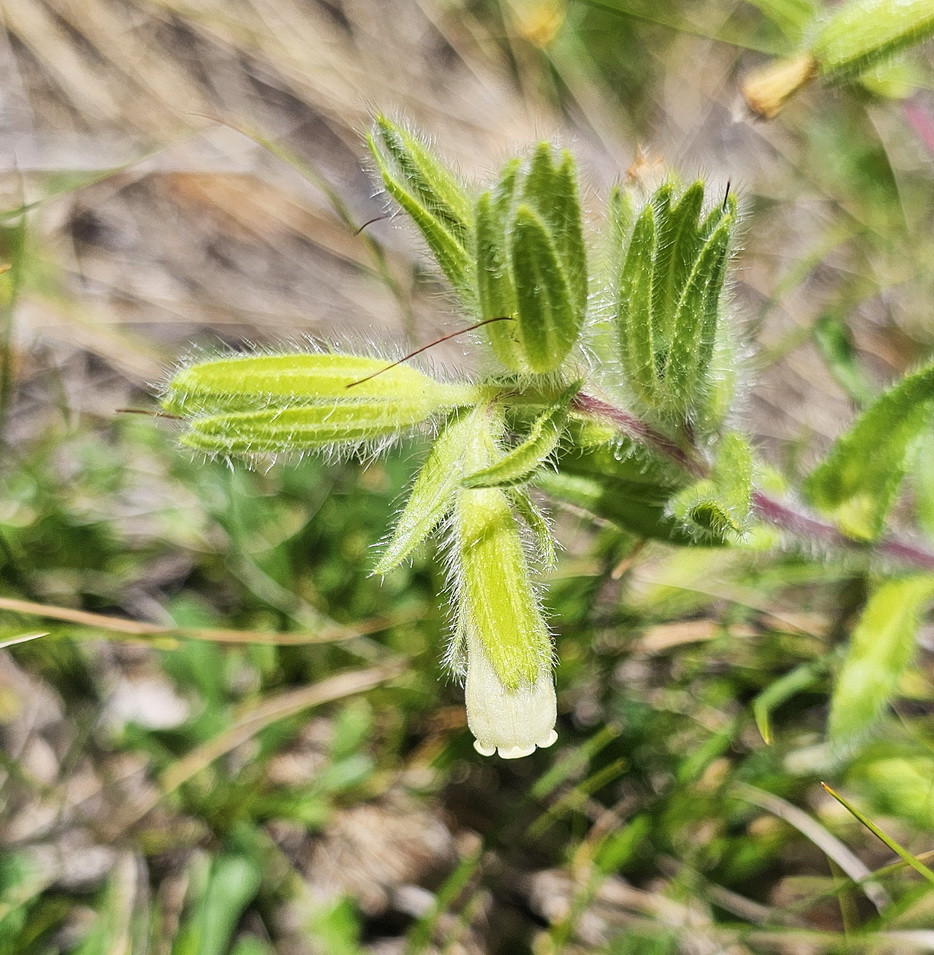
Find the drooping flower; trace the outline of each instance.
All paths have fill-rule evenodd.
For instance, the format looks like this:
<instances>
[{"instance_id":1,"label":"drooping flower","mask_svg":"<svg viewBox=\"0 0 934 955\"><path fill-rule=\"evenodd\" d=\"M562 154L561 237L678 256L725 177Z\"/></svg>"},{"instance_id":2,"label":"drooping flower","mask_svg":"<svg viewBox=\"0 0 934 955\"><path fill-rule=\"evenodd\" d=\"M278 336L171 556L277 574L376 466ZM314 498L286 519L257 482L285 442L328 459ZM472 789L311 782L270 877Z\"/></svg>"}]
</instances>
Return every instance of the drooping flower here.
<instances>
[{"instance_id":1,"label":"drooping flower","mask_svg":"<svg viewBox=\"0 0 934 955\"><path fill-rule=\"evenodd\" d=\"M555 742L556 700L552 673L554 664L552 641L539 604L517 519L507 490L500 486L462 487L457 492L453 511L451 561L457 605L458 634L452 658L466 675L465 690L468 722L479 754L519 758ZM464 440L463 467L469 475L489 468L501 455L496 441L503 423L496 413L477 414L472 431Z\"/></svg>"},{"instance_id":2,"label":"drooping flower","mask_svg":"<svg viewBox=\"0 0 934 955\"><path fill-rule=\"evenodd\" d=\"M556 713L556 699L551 669L543 667L534 681L524 680L514 689L507 687L501 680L493 667L481 641L475 636L467 635L467 670L465 690L468 725L475 738L474 747L481 755L490 756L497 752L501 758L510 759L530 755L538 747L549 747L558 739L555 731Z\"/></svg>"}]
</instances>

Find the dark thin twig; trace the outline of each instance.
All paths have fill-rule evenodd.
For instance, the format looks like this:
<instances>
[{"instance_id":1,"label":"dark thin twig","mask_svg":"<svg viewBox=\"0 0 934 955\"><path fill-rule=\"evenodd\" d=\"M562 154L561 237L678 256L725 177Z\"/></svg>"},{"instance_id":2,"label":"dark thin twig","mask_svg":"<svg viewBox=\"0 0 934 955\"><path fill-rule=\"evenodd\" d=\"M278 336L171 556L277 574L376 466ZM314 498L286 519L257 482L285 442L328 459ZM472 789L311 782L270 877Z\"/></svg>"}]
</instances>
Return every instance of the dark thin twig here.
<instances>
[{"instance_id":1,"label":"dark thin twig","mask_svg":"<svg viewBox=\"0 0 934 955\"><path fill-rule=\"evenodd\" d=\"M437 339L413 351L396 361L363 378L353 381L346 385L348 389L364 383L416 356L434 346L458 336L480 328L491 323L502 321L512 321L513 317L505 316L488 319L459 330Z\"/></svg>"},{"instance_id":2,"label":"dark thin twig","mask_svg":"<svg viewBox=\"0 0 934 955\"><path fill-rule=\"evenodd\" d=\"M135 414L177 420L183 420L181 416L157 410L149 409L123 408L117 408L114 413L121 414Z\"/></svg>"},{"instance_id":3,"label":"dark thin twig","mask_svg":"<svg viewBox=\"0 0 934 955\"><path fill-rule=\"evenodd\" d=\"M375 223L383 220L388 217L384 215L380 215L372 218L363 223L359 228L354 231L354 236L358 236L369 226Z\"/></svg>"}]
</instances>

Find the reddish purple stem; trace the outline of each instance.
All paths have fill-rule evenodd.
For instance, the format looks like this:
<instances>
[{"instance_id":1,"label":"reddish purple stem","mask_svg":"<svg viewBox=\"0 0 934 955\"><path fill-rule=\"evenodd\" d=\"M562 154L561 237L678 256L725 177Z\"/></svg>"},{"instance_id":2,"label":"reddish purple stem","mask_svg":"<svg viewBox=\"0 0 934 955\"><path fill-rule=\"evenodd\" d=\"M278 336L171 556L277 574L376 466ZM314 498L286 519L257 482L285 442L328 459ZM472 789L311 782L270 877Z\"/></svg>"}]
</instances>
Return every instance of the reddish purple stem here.
<instances>
[{"instance_id":1,"label":"reddish purple stem","mask_svg":"<svg viewBox=\"0 0 934 955\"><path fill-rule=\"evenodd\" d=\"M786 502L777 501L761 491L753 491L752 503L759 518L797 536L812 539L828 546L853 552L872 553L909 565L927 570L934 570L934 553L898 537L890 536L870 545L855 541L842 534L832 525ZM579 393L574 400L573 407L582 412L606 419L614 424L620 432L675 462L693 476L700 478L709 473L709 467L700 457L687 451L631 414L584 393Z\"/></svg>"}]
</instances>

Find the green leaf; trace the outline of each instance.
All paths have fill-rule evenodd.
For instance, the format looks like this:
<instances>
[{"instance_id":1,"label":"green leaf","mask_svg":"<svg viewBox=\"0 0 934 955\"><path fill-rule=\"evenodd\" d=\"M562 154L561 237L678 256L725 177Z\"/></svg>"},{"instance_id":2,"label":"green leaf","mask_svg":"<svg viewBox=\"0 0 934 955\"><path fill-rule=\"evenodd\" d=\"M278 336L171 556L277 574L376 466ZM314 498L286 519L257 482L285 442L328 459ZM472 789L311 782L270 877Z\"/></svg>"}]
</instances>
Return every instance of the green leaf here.
<instances>
[{"instance_id":1,"label":"green leaf","mask_svg":"<svg viewBox=\"0 0 934 955\"><path fill-rule=\"evenodd\" d=\"M557 369L577 340L581 318L573 305L567 276L545 224L539 215L528 205L520 205L516 212L510 236L510 257L517 300L517 312L520 340L529 369L537 373L546 373Z\"/></svg>"},{"instance_id":2,"label":"green leaf","mask_svg":"<svg viewBox=\"0 0 934 955\"><path fill-rule=\"evenodd\" d=\"M136 873L131 867L128 873L126 864L118 863L107 882L106 889L97 908L97 916L90 930L79 946L70 950L73 955L97 955L128 951L132 946L132 925L134 913L134 887L130 878Z\"/></svg>"},{"instance_id":3,"label":"green leaf","mask_svg":"<svg viewBox=\"0 0 934 955\"><path fill-rule=\"evenodd\" d=\"M246 907L256 894L262 881L261 872L254 861L243 856L229 854L216 857L202 876L193 882L196 895L189 906L189 913L172 949L173 955L222 955L228 948L232 934Z\"/></svg>"},{"instance_id":4,"label":"green leaf","mask_svg":"<svg viewBox=\"0 0 934 955\"><path fill-rule=\"evenodd\" d=\"M796 44L803 38L807 29L815 19L819 7L811 0L747 0L756 7L779 27L791 43Z\"/></svg>"},{"instance_id":5,"label":"green leaf","mask_svg":"<svg viewBox=\"0 0 934 955\"><path fill-rule=\"evenodd\" d=\"M873 396L873 391L857 361L856 353L846 324L840 317L833 314L825 314L820 316L812 327L812 337L825 362L837 382L855 404L861 407L869 403Z\"/></svg>"},{"instance_id":6,"label":"green leaf","mask_svg":"<svg viewBox=\"0 0 934 955\"><path fill-rule=\"evenodd\" d=\"M368 136L368 144L388 193L397 201L418 227L441 268L463 300L469 305L475 300L473 246L473 220L471 203L465 191L446 168L414 137L384 117L378 117L375 135Z\"/></svg>"},{"instance_id":7,"label":"green leaf","mask_svg":"<svg viewBox=\"0 0 934 955\"><path fill-rule=\"evenodd\" d=\"M449 421L440 433L415 481L408 500L373 572L384 575L404 561L428 536L453 506L455 492L461 484L465 454L476 439L475 434L477 427L485 426L486 408L476 408L470 411L458 414Z\"/></svg>"},{"instance_id":8,"label":"green leaf","mask_svg":"<svg viewBox=\"0 0 934 955\"><path fill-rule=\"evenodd\" d=\"M917 575L884 583L875 590L867 603L851 637L849 648L833 692L829 725L829 734L832 742L839 747L849 747L867 733L896 692L899 679L910 663L913 655L920 613L924 605L934 594L934 575Z\"/></svg>"},{"instance_id":9,"label":"green leaf","mask_svg":"<svg viewBox=\"0 0 934 955\"><path fill-rule=\"evenodd\" d=\"M678 545L697 544L696 535L689 534L680 522L668 513L669 500L683 484L678 483L675 474L659 464L637 456L617 460L610 448L602 447L561 456L557 474L544 469L537 479L537 486L550 496L584 510L640 537L655 539Z\"/></svg>"},{"instance_id":10,"label":"green leaf","mask_svg":"<svg viewBox=\"0 0 934 955\"><path fill-rule=\"evenodd\" d=\"M14 356L15 350L12 346L16 302L23 283L29 260L26 250L26 215L16 215L0 220L0 309L0 431L4 427L12 394L14 379Z\"/></svg>"},{"instance_id":11,"label":"green leaf","mask_svg":"<svg viewBox=\"0 0 934 955\"><path fill-rule=\"evenodd\" d=\"M813 686L828 670L828 659L824 656L800 665L791 670L772 683L752 701L752 711L758 729L765 744L772 744L771 713L799 693Z\"/></svg>"},{"instance_id":12,"label":"green leaf","mask_svg":"<svg viewBox=\"0 0 934 955\"><path fill-rule=\"evenodd\" d=\"M850 0L834 8L832 13L819 27L810 44L809 51L818 64L821 72L827 78L849 78L890 57L897 52L934 34L934 4L929 0Z\"/></svg>"},{"instance_id":13,"label":"green leaf","mask_svg":"<svg viewBox=\"0 0 934 955\"><path fill-rule=\"evenodd\" d=\"M717 458L710 478L695 483L681 491L672 499L671 513L685 525L689 532L698 533L700 541L707 542L711 534L717 541L738 543L747 529L751 508L753 459L750 447L743 437L732 432L723 437L717 450Z\"/></svg>"},{"instance_id":14,"label":"green leaf","mask_svg":"<svg viewBox=\"0 0 934 955\"><path fill-rule=\"evenodd\" d=\"M874 823L841 795L825 783L821 783L824 790L834 798L894 853L921 875L934 886L934 872L883 830Z\"/></svg>"},{"instance_id":15,"label":"green leaf","mask_svg":"<svg viewBox=\"0 0 934 955\"><path fill-rule=\"evenodd\" d=\"M848 768L847 779L857 785L878 812L917 827L923 832L930 833L934 828L934 805L931 798L931 782L934 777L934 757L929 746L911 732L918 724L907 722L909 733L889 734L884 738L871 742L861 750Z\"/></svg>"},{"instance_id":16,"label":"green leaf","mask_svg":"<svg viewBox=\"0 0 934 955\"><path fill-rule=\"evenodd\" d=\"M833 519L844 534L859 540L874 540L881 534L887 513L892 505L909 463L909 454L922 429L928 425L934 393L934 366L930 366L906 377L882 395L859 416L849 432L837 439L826 458L805 480L802 491L813 506Z\"/></svg>"},{"instance_id":17,"label":"green leaf","mask_svg":"<svg viewBox=\"0 0 934 955\"><path fill-rule=\"evenodd\" d=\"M491 465L464 478L462 486L470 488L511 486L524 483L533 478L558 445L568 418L568 405L580 389L581 382L576 382L558 399L557 403L534 421L525 439Z\"/></svg>"}]
</instances>

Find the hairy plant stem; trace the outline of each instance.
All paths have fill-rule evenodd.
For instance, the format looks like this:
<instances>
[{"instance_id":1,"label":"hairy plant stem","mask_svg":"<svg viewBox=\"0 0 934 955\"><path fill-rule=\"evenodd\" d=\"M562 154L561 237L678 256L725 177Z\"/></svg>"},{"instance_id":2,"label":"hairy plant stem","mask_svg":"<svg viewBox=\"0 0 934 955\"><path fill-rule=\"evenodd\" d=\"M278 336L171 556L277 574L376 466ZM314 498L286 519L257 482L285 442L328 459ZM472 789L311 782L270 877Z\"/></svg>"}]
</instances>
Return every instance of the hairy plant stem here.
<instances>
[{"instance_id":1,"label":"hairy plant stem","mask_svg":"<svg viewBox=\"0 0 934 955\"><path fill-rule=\"evenodd\" d=\"M836 549L879 556L913 567L934 571L934 553L897 536L887 536L871 545L858 542L846 537L831 524L789 502L777 500L757 489L752 495L753 507L758 518L796 536L814 541ZM584 393L579 393L571 404L575 411L610 422L624 435L677 464L693 477L700 479L709 475L710 467L695 448L685 449L630 413Z\"/></svg>"}]
</instances>

